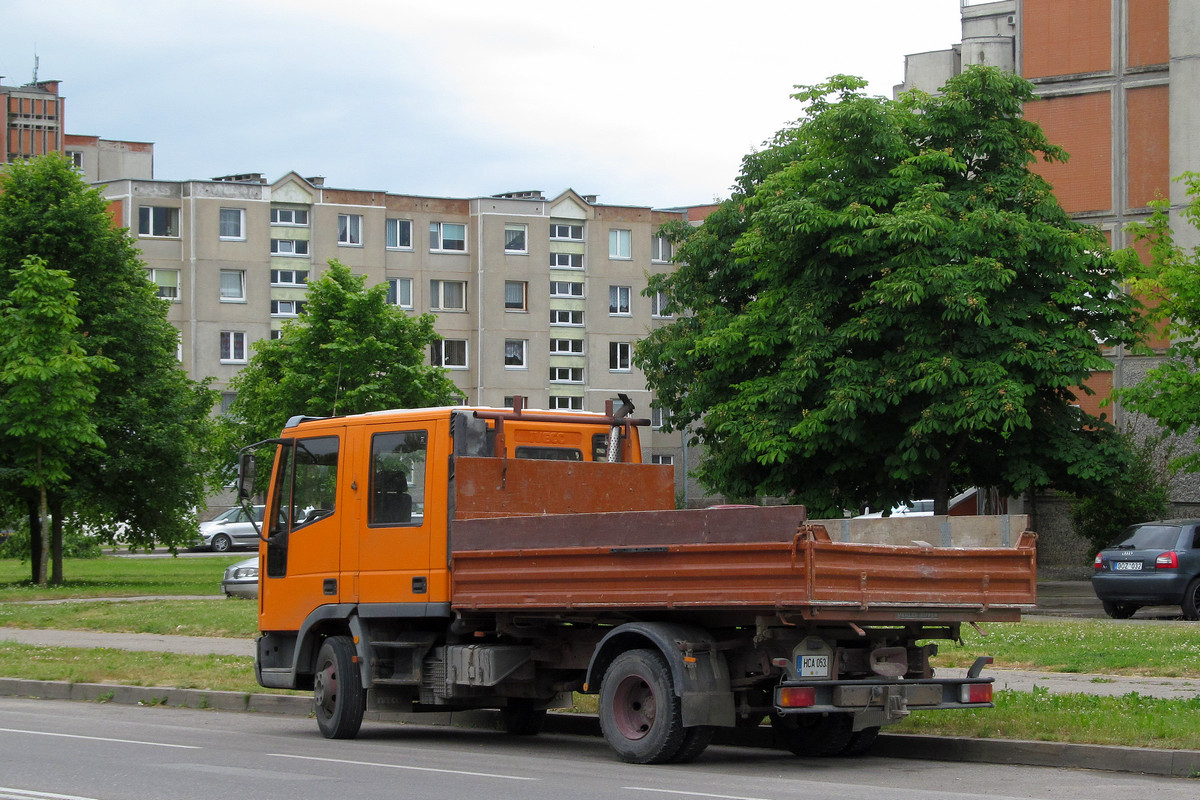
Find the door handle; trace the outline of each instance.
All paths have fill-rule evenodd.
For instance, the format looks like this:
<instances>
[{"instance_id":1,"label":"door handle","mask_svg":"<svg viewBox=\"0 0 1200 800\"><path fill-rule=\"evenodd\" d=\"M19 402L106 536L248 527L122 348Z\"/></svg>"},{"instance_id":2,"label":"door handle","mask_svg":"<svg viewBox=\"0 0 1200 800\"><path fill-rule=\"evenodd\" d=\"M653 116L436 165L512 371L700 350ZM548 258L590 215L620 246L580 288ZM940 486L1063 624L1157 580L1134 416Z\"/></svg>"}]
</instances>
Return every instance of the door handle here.
<instances>
[{"instance_id":1,"label":"door handle","mask_svg":"<svg viewBox=\"0 0 1200 800\"><path fill-rule=\"evenodd\" d=\"M338 592L336 579L325 579L323 585L323 591L325 595L336 595Z\"/></svg>"}]
</instances>

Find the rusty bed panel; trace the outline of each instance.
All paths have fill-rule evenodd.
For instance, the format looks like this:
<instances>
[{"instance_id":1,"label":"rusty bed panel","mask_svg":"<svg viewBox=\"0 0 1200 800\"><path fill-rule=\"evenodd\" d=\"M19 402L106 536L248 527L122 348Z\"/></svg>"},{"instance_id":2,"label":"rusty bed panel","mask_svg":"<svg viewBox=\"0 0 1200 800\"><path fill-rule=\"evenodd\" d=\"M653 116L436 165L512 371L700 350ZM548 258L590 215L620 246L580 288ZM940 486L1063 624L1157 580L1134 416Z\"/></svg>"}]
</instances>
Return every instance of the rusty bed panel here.
<instances>
[{"instance_id":1,"label":"rusty bed panel","mask_svg":"<svg viewBox=\"0 0 1200 800\"><path fill-rule=\"evenodd\" d=\"M457 457L454 462L454 520L521 515L566 514L606 511L642 511L674 508L674 474L671 466L644 464L618 464L599 462Z\"/></svg>"},{"instance_id":2,"label":"rusty bed panel","mask_svg":"<svg viewBox=\"0 0 1200 800\"><path fill-rule=\"evenodd\" d=\"M1016 547L943 547L832 542L822 528L796 530L803 513L786 509L730 509L650 515L595 515L620 518L604 536L583 516L564 526L561 517L512 520L484 520L454 525L452 605L457 608L498 610L713 609L796 613L824 619L892 620L936 618L938 610L954 609L954 619L1016 619L1020 608L1036 603L1036 560L1033 534L1022 536ZM704 521L699 530L677 520Z\"/></svg>"}]
</instances>

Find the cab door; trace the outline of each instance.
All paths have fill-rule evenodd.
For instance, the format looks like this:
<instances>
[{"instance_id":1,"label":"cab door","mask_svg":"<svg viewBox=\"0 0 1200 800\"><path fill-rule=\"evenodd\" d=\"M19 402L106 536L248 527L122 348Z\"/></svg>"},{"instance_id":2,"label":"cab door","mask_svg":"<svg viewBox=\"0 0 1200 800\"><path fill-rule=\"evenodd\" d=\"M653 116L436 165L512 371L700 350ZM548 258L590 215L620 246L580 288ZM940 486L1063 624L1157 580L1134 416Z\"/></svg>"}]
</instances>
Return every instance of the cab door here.
<instances>
[{"instance_id":1,"label":"cab door","mask_svg":"<svg viewBox=\"0 0 1200 800\"><path fill-rule=\"evenodd\" d=\"M357 494L358 514L361 520L358 553L358 598L360 603L413 604L401 614L424 616L426 604L446 601L431 580L431 532L444 525L445 511L444 479L434 467L435 443L445 436L445 419L425 418L363 426L355 432L361 437L354 448L366 456L366 474L356 479L359 485Z\"/></svg>"}]
</instances>

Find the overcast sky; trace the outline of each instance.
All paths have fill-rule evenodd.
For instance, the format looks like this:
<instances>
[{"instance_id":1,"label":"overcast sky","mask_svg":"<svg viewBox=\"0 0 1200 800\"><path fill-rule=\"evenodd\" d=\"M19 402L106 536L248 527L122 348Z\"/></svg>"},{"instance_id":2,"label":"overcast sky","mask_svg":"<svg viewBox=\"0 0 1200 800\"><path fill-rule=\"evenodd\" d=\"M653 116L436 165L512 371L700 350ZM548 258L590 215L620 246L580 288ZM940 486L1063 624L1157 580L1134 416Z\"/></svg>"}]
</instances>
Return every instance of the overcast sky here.
<instances>
[{"instance_id":1,"label":"overcast sky","mask_svg":"<svg viewBox=\"0 0 1200 800\"><path fill-rule=\"evenodd\" d=\"M635 1L409 0L157 0L6 0L0 23L0 74L8 86L30 82L37 53L40 80L60 80L69 133L155 143L155 176L164 179L204 179L232 173L262 172L272 181L293 169L304 176L322 175L329 186L437 196L472 197L534 188L552 195L568 187L611 204L664 207L705 203L728 195L743 156L801 113L792 86L819 82L837 72L864 76L872 93L888 96L903 77L904 55L946 48L960 40L959 0L743 0L731 3Z\"/></svg>"}]
</instances>

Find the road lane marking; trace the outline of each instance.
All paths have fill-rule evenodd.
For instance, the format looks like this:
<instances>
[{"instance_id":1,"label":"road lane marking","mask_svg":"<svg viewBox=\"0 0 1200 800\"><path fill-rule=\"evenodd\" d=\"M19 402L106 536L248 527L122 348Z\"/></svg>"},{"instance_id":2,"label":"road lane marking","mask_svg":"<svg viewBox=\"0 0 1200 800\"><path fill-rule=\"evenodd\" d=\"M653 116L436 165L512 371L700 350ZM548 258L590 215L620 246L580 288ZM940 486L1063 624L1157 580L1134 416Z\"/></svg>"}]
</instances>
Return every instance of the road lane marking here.
<instances>
[{"instance_id":1,"label":"road lane marking","mask_svg":"<svg viewBox=\"0 0 1200 800\"><path fill-rule=\"evenodd\" d=\"M45 792L29 791L6 787L0 787L0 800L97 800L92 798L71 795L60 794Z\"/></svg>"},{"instance_id":2,"label":"road lane marking","mask_svg":"<svg viewBox=\"0 0 1200 800\"><path fill-rule=\"evenodd\" d=\"M755 798L717 794L703 793L692 791L662 789L643 787L627 786L621 788L626 790L678 795L690 797L712 798L715 800L765 800L762 798Z\"/></svg>"},{"instance_id":3,"label":"road lane marking","mask_svg":"<svg viewBox=\"0 0 1200 800\"><path fill-rule=\"evenodd\" d=\"M402 770L416 771L498 779L522 781L539 781L539 778L457 770L413 766L318 757L284 754L266 754L269 756L330 763L334 763L358 766L368 766Z\"/></svg>"},{"instance_id":4,"label":"road lane marking","mask_svg":"<svg viewBox=\"0 0 1200 800\"><path fill-rule=\"evenodd\" d=\"M182 749L202 749L202 747L176 744L91 736L8 728L0 728L0 732L14 733L95 741L111 743L119 743Z\"/></svg>"}]
</instances>

